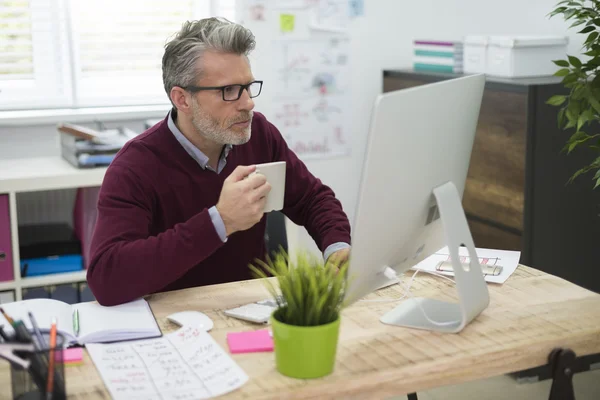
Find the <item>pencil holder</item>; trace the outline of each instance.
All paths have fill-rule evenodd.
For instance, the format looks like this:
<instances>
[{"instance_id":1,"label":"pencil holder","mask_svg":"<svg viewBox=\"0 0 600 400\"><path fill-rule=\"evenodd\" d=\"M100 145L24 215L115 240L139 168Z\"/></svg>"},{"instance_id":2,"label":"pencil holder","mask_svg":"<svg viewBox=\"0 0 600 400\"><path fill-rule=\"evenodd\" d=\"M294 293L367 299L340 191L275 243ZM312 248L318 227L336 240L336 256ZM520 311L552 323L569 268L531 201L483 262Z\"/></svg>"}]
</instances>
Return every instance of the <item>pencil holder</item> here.
<instances>
[{"instance_id":1,"label":"pencil holder","mask_svg":"<svg viewBox=\"0 0 600 400\"><path fill-rule=\"evenodd\" d=\"M13 398L15 400L40 400L49 398L47 394L47 388L51 386L52 400L61 400L66 399L66 392L63 356L64 338L61 334L57 333L56 338L56 345L51 349L49 345L51 336L47 333L42 333L43 343L41 346L36 342L38 350L30 352L22 352L16 353L23 359L30 361L30 365L28 369L24 369L17 365L11 363L11 379Z\"/></svg>"}]
</instances>

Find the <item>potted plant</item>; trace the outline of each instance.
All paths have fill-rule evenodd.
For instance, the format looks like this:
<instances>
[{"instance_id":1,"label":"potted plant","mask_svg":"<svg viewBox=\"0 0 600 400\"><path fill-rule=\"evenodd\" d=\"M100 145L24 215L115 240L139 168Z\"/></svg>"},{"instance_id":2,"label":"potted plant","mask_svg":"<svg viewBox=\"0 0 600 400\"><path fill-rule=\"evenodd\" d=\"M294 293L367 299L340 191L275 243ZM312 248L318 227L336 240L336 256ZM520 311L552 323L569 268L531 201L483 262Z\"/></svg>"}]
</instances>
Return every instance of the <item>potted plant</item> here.
<instances>
[{"instance_id":1,"label":"potted plant","mask_svg":"<svg viewBox=\"0 0 600 400\"><path fill-rule=\"evenodd\" d=\"M347 262L339 267L331 262L325 263L305 252L298 255L296 263L291 261L285 251L281 250L272 259L268 257L267 262L257 261L258 267L251 265L250 267L255 277L263 278L267 288L278 304L271 318L276 365L278 371L286 376L305 379L322 377L331 373L334 368L340 324L340 314L343 307L347 284L346 279ZM278 285L271 279L266 279L273 275Z\"/></svg>"},{"instance_id":2,"label":"potted plant","mask_svg":"<svg viewBox=\"0 0 600 400\"><path fill-rule=\"evenodd\" d=\"M594 189L600 186L600 133L596 133L600 119L600 76L598 72L600 65L600 0L565 0L558 3L555 9L550 14L550 18L561 13L566 21L573 20L571 28L578 27L578 33L588 35L582 47L587 60L581 60L577 57L568 55L566 60L556 60L552 61L560 68L554 75L563 77L562 84L570 91L565 95L554 95L546 102L551 105L561 107L558 116L558 126L564 130L572 129L576 130L567 141L564 150L568 154L577 148L586 147L592 150L591 162L575 172L569 181L571 182L580 175L592 172Z\"/></svg>"}]
</instances>

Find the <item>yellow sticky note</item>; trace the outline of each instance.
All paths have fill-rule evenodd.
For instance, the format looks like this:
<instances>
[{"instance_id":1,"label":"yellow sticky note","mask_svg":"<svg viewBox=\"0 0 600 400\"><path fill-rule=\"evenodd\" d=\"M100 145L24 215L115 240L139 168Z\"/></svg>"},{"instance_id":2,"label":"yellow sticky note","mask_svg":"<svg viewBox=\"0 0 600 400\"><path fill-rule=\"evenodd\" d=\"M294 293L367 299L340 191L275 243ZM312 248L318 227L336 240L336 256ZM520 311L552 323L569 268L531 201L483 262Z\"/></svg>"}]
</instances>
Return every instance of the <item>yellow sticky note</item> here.
<instances>
[{"instance_id":1,"label":"yellow sticky note","mask_svg":"<svg viewBox=\"0 0 600 400\"><path fill-rule=\"evenodd\" d=\"M280 14L280 27L282 32L292 32L294 29L295 20L295 16L291 14Z\"/></svg>"}]
</instances>

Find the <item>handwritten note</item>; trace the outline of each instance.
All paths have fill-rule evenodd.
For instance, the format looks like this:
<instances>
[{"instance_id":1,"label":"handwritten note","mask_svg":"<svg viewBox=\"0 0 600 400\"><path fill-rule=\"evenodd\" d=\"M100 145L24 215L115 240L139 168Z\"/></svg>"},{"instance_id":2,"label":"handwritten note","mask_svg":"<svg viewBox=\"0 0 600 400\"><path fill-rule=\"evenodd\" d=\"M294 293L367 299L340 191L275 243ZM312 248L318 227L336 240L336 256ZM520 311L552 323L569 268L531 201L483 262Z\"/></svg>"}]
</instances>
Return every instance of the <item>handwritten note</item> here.
<instances>
[{"instance_id":1,"label":"handwritten note","mask_svg":"<svg viewBox=\"0 0 600 400\"><path fill-rule=\"evenodd\" d=\"M247 382L248 377L245 373L213 339L207 332L194 327L186 327L158 339L110 344L88 344L87 349L113 398L118 399L171 399L175 400L196 399L204 399L218 396L237 389Z\"/></svg>"}]
</instances>

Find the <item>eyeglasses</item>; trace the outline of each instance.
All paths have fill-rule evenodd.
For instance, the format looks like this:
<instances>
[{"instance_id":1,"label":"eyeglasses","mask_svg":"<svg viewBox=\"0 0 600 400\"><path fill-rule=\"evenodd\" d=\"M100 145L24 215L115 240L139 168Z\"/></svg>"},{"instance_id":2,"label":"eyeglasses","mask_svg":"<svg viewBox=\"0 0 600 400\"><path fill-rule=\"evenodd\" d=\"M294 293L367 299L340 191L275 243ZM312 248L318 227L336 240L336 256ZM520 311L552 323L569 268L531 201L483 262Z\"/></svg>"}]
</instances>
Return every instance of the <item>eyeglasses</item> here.
<instances>
[{"instance_id":1,"label":"eyeglasses","mask_svg":"<svg viewBox=\"0 0 600 400\"><path fill-rule=\"evenodd\" d=\"M207 90L222 90L222 97L224 101L234 101L238 100L241 96L245 88L248 93L250 98L254 98L260 95L262 88L263 81L254 81L245 85L239 84L230 85L222 86L206 87L196 86L187 86L182 88L191 92L195 92Z\"/></svg>"}]
</instances>

